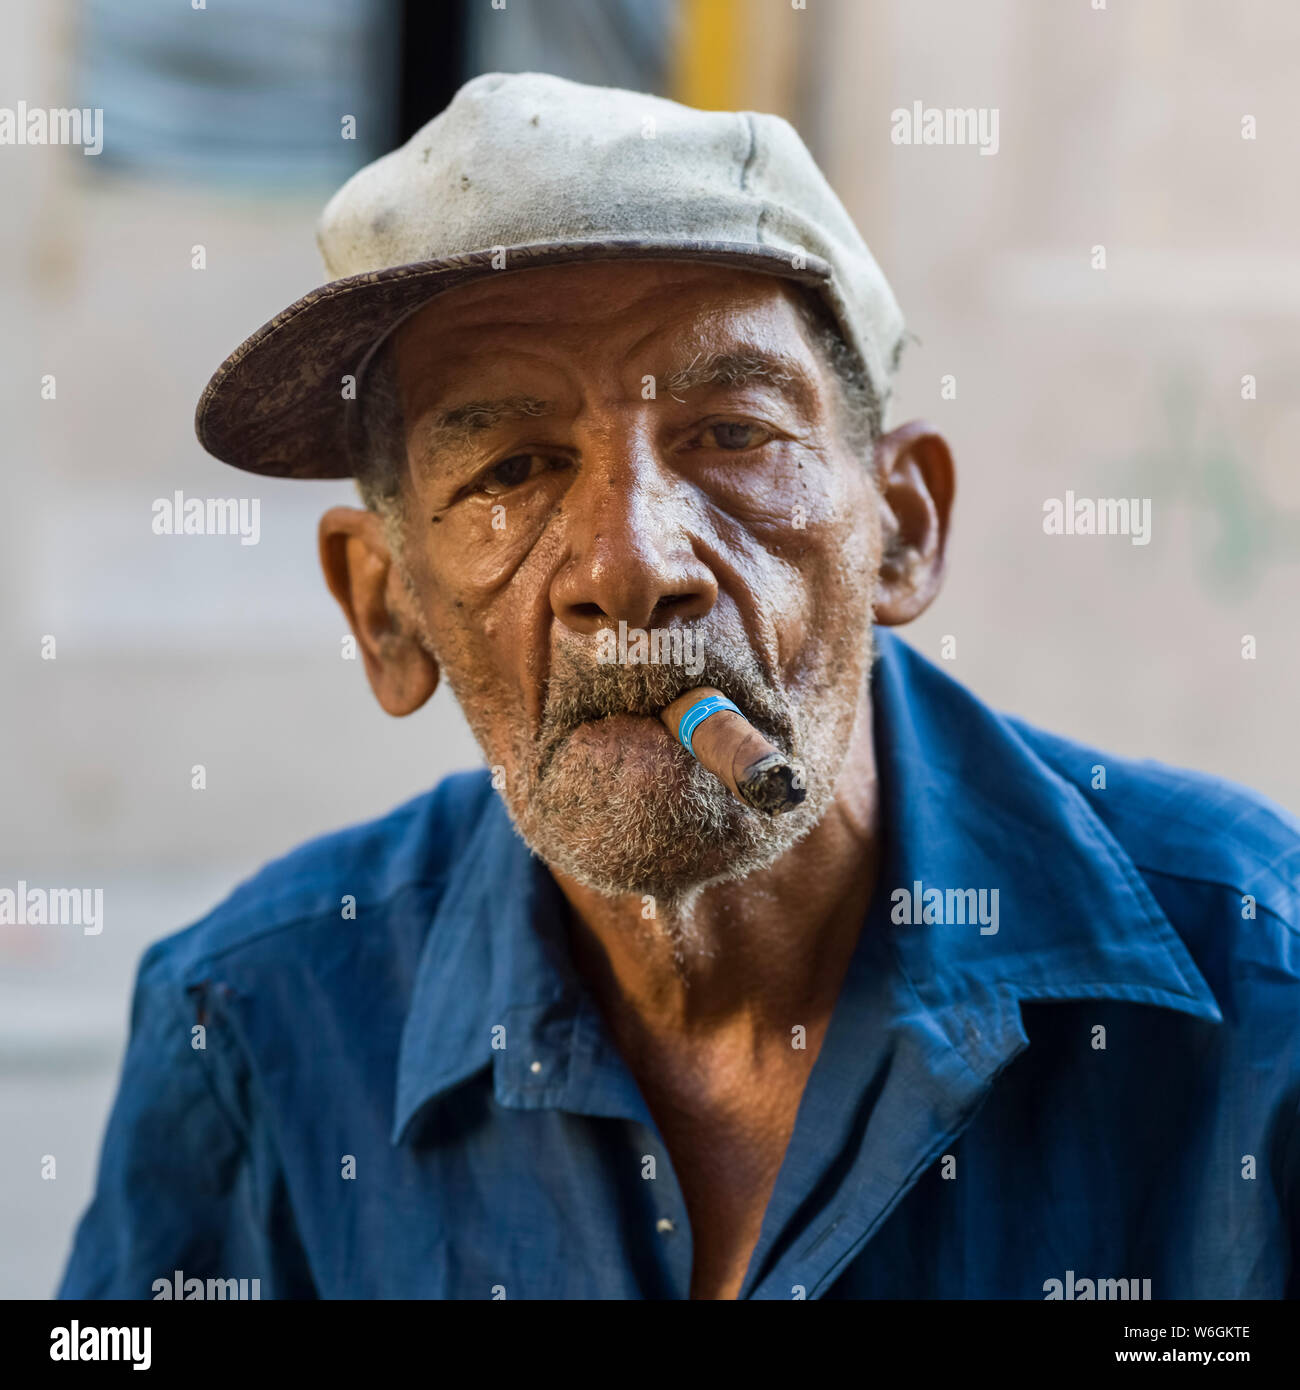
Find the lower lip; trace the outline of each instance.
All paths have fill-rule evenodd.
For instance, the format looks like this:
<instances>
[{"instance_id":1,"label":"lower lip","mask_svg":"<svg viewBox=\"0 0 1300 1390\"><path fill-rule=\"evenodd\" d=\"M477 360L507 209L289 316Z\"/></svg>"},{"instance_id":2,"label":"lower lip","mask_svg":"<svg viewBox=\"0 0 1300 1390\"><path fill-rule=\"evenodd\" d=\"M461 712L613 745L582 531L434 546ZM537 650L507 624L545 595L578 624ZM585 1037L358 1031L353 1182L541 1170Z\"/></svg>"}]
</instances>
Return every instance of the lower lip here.
<instances>
[{"instance_id":1,"label":"lower lip","mask_svg":"<svg viewBox=\"0 0 1300 1390\"><path fill-rule=\"evenodd\" d=\"M672 736L657 717L628 714L618 714L602 718L584 721L573 730L566 741L567 743L612 750L616 747L624 756L636 749L649 750L664 741L672 742Z\"/></svg>"}]
</instances>

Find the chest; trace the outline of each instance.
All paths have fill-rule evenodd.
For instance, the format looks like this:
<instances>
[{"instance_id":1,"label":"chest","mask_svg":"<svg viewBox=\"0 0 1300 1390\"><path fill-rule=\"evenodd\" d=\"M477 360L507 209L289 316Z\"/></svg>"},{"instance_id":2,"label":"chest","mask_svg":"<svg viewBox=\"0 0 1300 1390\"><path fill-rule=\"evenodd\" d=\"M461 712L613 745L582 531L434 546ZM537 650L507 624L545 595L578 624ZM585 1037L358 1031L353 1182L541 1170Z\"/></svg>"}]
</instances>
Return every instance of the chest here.
<instances>
[{"instance_id":1,"label":"chest","mask_svg":"<svg viewBox=\"0 0 1300 1390\"><path fill-rule=\"evenodd\" d=\"M808 1071L801 1058L794 1064L784 1060L779 1066L723 1066L706 1076L665 1078L661 1073L642 1081L642 1089L670 1155L689 1216L693 1250L691 1298L734 1299L740 1290L793 1130Z\"/></svg>"}]
</instances>

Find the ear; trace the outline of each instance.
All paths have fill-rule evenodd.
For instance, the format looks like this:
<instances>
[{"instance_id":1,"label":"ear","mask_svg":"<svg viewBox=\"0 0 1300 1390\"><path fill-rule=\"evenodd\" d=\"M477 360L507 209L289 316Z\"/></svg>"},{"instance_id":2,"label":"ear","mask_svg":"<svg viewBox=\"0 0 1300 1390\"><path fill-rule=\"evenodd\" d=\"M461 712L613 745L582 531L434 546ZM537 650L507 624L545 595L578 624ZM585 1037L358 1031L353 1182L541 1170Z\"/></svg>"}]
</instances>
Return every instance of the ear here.
<instances>
[{"instance_id":1,"label":"ear","mask_svg":"<svg viewBox=\"0 0 1300 1390\"><path fill-rule=\"evenodd\" d=\"M411 601L388 546L380 518L368 510L335 506L322 517L319 528L319 553L327 585L344 612L362 653L370 685L382 708L391 715L404 716L420 708L436 690L439 679L439 666L419 640L419 630L411 610Z\"/></svg>"},{"instance_id":2,"label":"ear","mask_svg":"<svg viewBox=\"0 0 1300 1390\"><path fill-rule=\"evenodd\" d=\"M875 622L888 626L905 624L922 614L937 594L942 581L951 508L955 486L952 456L944 439L922 421L912 421L882 436L875 445L874 468L881 501L884 547L879 574Z\"/></svg>"}]
</instances>

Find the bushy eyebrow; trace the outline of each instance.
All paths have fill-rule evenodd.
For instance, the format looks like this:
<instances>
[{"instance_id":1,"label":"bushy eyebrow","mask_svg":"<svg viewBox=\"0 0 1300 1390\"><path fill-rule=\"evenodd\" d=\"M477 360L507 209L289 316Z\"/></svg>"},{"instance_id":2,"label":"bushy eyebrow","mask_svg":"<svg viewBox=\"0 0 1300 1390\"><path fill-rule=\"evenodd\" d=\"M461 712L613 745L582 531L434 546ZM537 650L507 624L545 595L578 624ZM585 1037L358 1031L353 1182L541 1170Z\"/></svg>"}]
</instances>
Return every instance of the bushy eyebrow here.
<instances>
[{"instance_id":1,"label":"bushy eyebrow","mask_svg":"<svg viewBox=\"0 0 1300 1390\"><path fill-rule=\"evenodd\" d=\"M699 354L671 372L662 385L666 393L679 401L692 389L713 385L743 385L756 380L783 387L802 405L809 405L816 392L802 364L795 358L753 347ZM465 443L506 421L554 415L556 404L529 395L516 395L502 398L469 401L431 414L418 428L419 443L430 456L439 450Z\"/></svg>"},{"instance_id":2,"label":"bushy eyebrow","mask_svg":"<svg viewBox=\"0 0 1300 1390\"><path fill-rule=\"evenodd\" d=\"M743 348L699 354L688 363L672 372L663 383L665 391L678 401L690 390L709 385L739 386L754 381L761 381L784 388L802 404L806 404L814 394L814 388L802 364L795 358L759 349Z\"/></svg>"},{"instance_id":3,"label":"bushy eyebrow","mask_svg":"<svg viewBox=\"0 0 1300 1390\"><path fill-rule=\"evenodd\" d=\"M552 403L528 395L516 395L509 397L471 401L434 413L421 423L418 434L421 444L431 452L439 448L465 442L507 420L541 417L554 413L555 407Z\"/></svg>"}]
</instances>

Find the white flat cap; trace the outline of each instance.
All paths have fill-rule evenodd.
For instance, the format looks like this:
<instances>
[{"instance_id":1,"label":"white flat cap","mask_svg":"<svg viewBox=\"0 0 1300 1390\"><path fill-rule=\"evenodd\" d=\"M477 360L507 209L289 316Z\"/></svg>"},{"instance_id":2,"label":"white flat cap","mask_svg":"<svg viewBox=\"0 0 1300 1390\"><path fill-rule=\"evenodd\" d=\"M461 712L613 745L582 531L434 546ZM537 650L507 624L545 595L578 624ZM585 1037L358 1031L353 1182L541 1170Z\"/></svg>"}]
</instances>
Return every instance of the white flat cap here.
<instances>
[{"instance_id":1,"label":"white flat cap","mask_svg":"<svg viewBox=\"0 0 1300 1390\"><path fill-rule=\"evenodd\" d=\"M614 259L686 259L765 272L802 283L821 293L883 402L904 326L895 298L856 227L794 129L780 117L759 113L702 111L651 95L580 84L548 75L492 73L465 83L447 108L398 149L360 170L329 200L317 236L329 278L241 343L213 375L198 404L195 429L203 446L226 463L260 474L308 478L349 476L354 470L348 443L354 400L345 399L342 377L358 374L375 345L402 320L444 291L485 275L507 274L543 265Z\"/></svg>"}]
</instances>

